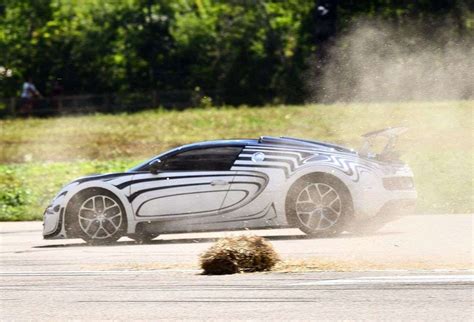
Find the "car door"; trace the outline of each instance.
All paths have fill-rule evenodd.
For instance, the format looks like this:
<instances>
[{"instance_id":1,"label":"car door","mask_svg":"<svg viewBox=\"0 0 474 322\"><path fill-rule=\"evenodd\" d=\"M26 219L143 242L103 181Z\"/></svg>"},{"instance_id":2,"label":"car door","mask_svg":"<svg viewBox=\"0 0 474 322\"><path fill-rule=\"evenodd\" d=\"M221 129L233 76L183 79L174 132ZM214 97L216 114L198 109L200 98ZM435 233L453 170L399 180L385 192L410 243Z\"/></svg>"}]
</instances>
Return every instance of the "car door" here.
<instances>
[{"instance_id":1,"label":"car door","mask_svg":"<svg viewBox=\"0 0 474 322\"><path fill-rule=\"evenodd\" d=\"M183 219L202 216L209 216L218 215L236 171L230 170L235 160L238 156L242 148L233 146L219 146L217 147L201 147L175 153L162 159L156 174L150 172L138 174L134 177L131 189L130 200L136 216L155 220L166 219Z\"/></svg>"},{"instance_id":2,"label":"car door","mask_svg":"<svg viewBox=\"0 0 474 322\"><path fill-rule=\"evenodd\" d=\"M230 223L236 223L240 222L244 227L255 227L268 225L269 218L273 219L275 214L273 213L271 208L276 196L280 195L280 190L284 185L284 177L281 167L274 166L267 161L267 156L264 151L259 149L255 150L250 147L245 147L241 152L231 169L236 171L235 175L220 211L223 222Z\"/></svg>"}]
</instances>

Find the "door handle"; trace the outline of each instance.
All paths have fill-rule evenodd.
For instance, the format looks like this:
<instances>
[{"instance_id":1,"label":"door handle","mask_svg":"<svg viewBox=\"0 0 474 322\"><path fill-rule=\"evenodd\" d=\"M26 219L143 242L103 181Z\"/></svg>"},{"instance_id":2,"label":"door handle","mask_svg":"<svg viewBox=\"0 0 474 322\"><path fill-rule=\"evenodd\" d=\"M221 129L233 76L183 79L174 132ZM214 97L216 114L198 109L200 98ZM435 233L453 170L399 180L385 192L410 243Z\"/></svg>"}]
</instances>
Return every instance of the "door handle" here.
<instances>
[{"instance_id":1,"label":"door handle","mask_svg":"<svg viewBox=\"0 0 474 322\"><path fill-rule=\"evenodd\" d=\"M215 180L210 182L211 186L224 186L229 184L230 183L224 180Z\"/></svg>"}]
</instances>

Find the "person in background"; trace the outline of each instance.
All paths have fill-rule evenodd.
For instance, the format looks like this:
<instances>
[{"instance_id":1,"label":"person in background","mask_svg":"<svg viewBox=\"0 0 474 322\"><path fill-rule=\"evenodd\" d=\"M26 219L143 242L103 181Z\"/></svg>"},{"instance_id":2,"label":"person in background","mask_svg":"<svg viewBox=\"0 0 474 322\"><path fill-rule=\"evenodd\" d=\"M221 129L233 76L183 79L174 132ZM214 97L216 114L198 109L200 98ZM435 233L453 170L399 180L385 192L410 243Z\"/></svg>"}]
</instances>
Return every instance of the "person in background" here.
<instances>
[{"instance_id":1,"label":"person in background","mask_svg":"<svg viewBox=\"0 0 474 322\"><path fill-rule=\"evenodd\" d=\"M33 83L32 77L28 77L23 84L22 88L21 99L20 113L23 115L27 116L31 116L36 97L42 97L41 93L39 92Z\"/></svg>"}]
</instances>

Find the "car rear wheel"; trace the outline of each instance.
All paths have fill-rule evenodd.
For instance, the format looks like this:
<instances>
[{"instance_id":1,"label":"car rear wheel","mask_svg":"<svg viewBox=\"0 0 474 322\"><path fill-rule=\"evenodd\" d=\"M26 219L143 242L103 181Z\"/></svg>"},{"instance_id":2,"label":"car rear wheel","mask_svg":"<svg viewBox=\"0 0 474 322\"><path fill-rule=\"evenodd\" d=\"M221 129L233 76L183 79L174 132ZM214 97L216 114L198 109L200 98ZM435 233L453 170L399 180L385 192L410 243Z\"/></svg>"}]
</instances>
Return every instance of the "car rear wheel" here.
<instances>
[{"instance_id":1,"label":"car rear wheel","mask_svg":"<svg viewBox=\"0 0 474 322\"><path fill-rule=\"evenodd\" d=\"M126 225L126 216L123 206L117 197L108 191L101 189L90 189L80 194L73 202L71 209L70 215L75 216L74 225L78 235L87 242L93 244L107 244L117 241L124 233Z\"/></svg>"},{"instance_id":2,"label":"car rear wheel","mask_svg":"<svg viewBox=\"0 0 474 322\"><path fill-rule=\"evenodd\" d=\"M343 189L342 184L337 179L327 176L321 175L319 176L310 176L298 181L290 190L287 200L287 212L289 221L293 226L297 227L308 235L316 237L331 237L340 234L344 229L344 225L348 214L351 208L348 196L348 192Z\"/></svg>"}]
</instances>

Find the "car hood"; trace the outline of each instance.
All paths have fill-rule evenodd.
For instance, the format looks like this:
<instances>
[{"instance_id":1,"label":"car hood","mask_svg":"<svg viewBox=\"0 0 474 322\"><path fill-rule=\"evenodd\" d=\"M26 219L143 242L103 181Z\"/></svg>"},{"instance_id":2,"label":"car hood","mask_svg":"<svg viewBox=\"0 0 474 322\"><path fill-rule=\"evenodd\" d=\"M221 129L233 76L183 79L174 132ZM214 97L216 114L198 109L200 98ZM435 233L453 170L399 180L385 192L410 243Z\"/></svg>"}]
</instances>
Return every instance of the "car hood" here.
<instances>
[{"instance_id":1,"label":"car hood","mask_svg":"<svg viewBox=\"0 0 474 322\"><path fill-rule=\"evenodd\" d=\"M83 183L85 182L97 180L106 181L112 180L116 178L126 176L130 176L134 174L135 173L127 172L121 172L119 173L95 174L91 175L90 175L79 178L73 181L73 183Z\"/></svg>"}]
</instances>

